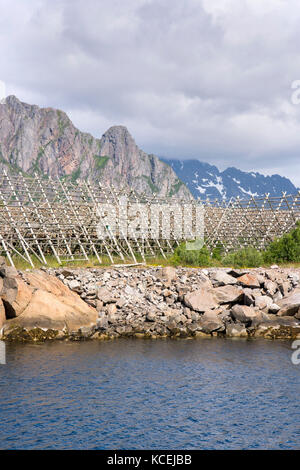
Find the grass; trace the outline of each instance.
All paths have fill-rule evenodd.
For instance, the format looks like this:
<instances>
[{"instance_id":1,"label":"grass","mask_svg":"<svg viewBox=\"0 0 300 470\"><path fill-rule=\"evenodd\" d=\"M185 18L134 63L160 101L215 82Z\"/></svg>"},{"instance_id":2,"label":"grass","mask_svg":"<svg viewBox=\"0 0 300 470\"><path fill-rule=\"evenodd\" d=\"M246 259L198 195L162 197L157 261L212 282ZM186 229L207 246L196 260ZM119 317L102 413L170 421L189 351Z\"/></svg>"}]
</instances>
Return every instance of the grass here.
<instances>
[{"instance_id":1,"label":"grass","mask_svg":"<svg viewBox=\"0 0 300 470\"><path fill-rule=\"evenodd\" d=\"M42 264L37 258L32 257L36 270L44 266L51 268L83 268L106 267L113 266L108 256L101 256L102 263L100 264L95 256L89 256L89 260L71 261L64 262L60 265L54 256L46 256L47 265ZM208 268L214 267L218 268L225 267L229 268L229 266L224 266L220 261L216 260L213 265L193 265L182 262L174 263L171 256L166 259L160 255L146 258L146 265L150 267L163 266L163 267L172 266L179 267ZM16 269L21 270L32 269L30 264L21 258L14 255L13 259ZM284 263L278 265L282 268L286 268L293 269L300 268L300 263ZM114 257L115 264L134 264L133 260L128 258L123 262L120 258ZM136 253L137 262L142 263L143 261L140 255ZM264 264L260 267L266 268L270 267L270 265ZM246 268L249 269L253 268Z\"/></svg>"},{"instance_id":2,"label":"grass","mask_svg":"<svg viewBox=\"0 0 300 470\"><path fill-rule=\"evenodd\" d=\"M112 263L107 256L102 256L102 261L101 265L100 264L95 256L90 256L88 261L84 260L74 261L66 261L61 264L58 263L57 259L53 256L47 255L49 256L45 256L48 265L43 264L36 258L32 256L32 260L34 264L36 269L40 268L44 266L51 268L68 267L74 267L91 268L95 266L108 266ZM17 256L12 257L16 269L20 270L31 269L30 263Z\"/></svg>"}]
</instances>

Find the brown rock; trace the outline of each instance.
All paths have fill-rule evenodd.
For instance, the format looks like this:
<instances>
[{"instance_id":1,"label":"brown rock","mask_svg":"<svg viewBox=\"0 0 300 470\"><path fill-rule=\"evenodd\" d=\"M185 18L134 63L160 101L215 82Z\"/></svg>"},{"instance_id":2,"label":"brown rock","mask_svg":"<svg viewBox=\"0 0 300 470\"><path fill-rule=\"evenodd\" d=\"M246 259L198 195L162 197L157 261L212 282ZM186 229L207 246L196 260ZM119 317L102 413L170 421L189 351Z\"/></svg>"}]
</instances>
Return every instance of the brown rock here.
<instances>
[{"instance_id":1,"label":"brown rock","mask_svg":"<svg viewBox=\"0 0 300 470\"><path fill-rule=\"evenodd\" d=\"M239 283L243 286L251 288L258 288L260 287L260 283L257 277L253 274L243 274L245 275L241 276L237 279Z\"/></svg>"},{"instance_id":2,"label":"brown rock","mask_svg":"<svg viewBox=\"0 0 300 470\"><path fill-rule=\"evenodd\" d=\"M214 320L210 319L202 318L198 324L199 326L199 330L207 334L210 334L217 331L224 331L225 327L222 321L221 321L217 318Z\"/></svg>"},{"instance_id":3,"label":"brown rock","mask_svg":"<svg viewBox=\"0 0 300 470\"><path fill-rule=\"evenodd\" d=\"M14 267L10 266L2 266L0 269L0 276L4 278L5 277L9 277L13 278L19 275L18 274L17 270Z\"/></svg>"},{"instance_id":4,"label":"brown rock","mask_svg":"<svg viewBox=\"0 0 300 470\"><path fill-rule=\"evenodd\" d=\"M116 313L117 309L116 305L115 303L111 303L106 306L106 310L108 315L114 315Z\"/></svg>"},{"instance_id":5,"label":"brown rock","mask_svg":"<svg viewBox=\"0 0 300 470\"><path fill-rule=\"evenodd\" d=\"M283 282L279 282L278 285L280 291L283 296L285 297L289 294L290 288L291 286L289 281L281 281Z\"/></svg>"},{"instance_id":6,"label":"brown rock","mask_svg":"<svg viewBox=\"0 0 300 470\"><path fill-rule=\"evenodd\" d=\"M32 288L36 289L40 289L58 296L63 295L73 295L77 300L78 296L76 293L72 293L69 288L65 285L56 277L48 274L42 271L35 271L28 273L24 273L23 275L26 281L30 286Z\"/></svg>"},{"instance_id":7,"label":"brown rock","mask_svg":"<svg viewBox=\"0 0 300 470\"><path fill-rule=\"evenodd\" d=\"M102 310L103 309L103 305L104 305L102 301L98 300L96 302L96 308L98 312Z\"/></svg>"},{"instance_id":8,"label":"brown rock","mask_svg":"<svg viewBox=\"0 0 300 470\"><path fill-rule=\"evenodd\" d=\"M16 318L6 322L5 329L5 334L10 330L19 327L29 329L37 328L59 330L66 328L69 332L76 331L82 327L91 326L96 323L98 314L96 310L86 304L79 296L75 295L70 291L70 295L57 295L44 290L38 289L32 295L30 302L21 315Z\"/></svg>"},{"instance_id":9,"label":"brown rock","mask_svg":"<svg viewBox=\"0 0 300 470\"><path fill-rule=\"evenodd\" d=\"M253 290L249 288L245 288L244 290L243 288L244 298L243 303L248 306L254 305L255 301L255 298L253 294Z\"/></svg>"},{"instance_id":10,"label":"brown rock","mask_svg":"<svg viewBox=\"0 0 300 470\"><path fill-rule=\"evenodd\" d=\"M17 282L15 278L5 277L2 281L1 298L7 301L8 302L13 302L15 299L17 295L18 286Z\"/></svg>"},{"instance_id":11,"label":"brown rock","mask_svg":"<svg viewBox=\"0 0 300 470\"><path fill-rule=\"evenodd\" d=\"M255 299L255 306L259 308L261 310L266 309L268 310L273 303L273 299L267 296L257 296Z\"/></svg>"},{"instance_id":12,"label":"brown rock","mask_svg":"<svg viewBox=\"0 0 300 470\"><path fill-rule=\"evenodd\" d=\"M217 271L212 275L212 279L215 285L221 286L228 285L234 285L237 283L237 279L232 276L231 276L224 271L220 270L222 271Z\"/></svg>"},{"instance_id":13,"label":"brown rock","mask_svg":"<svg viewBox=\"0 0 300 470\"><path fill-rule=\"evenodd\" d=\"M280 308L280 309L277 315L280 316L292 316L298 313L298 311L300 307L300 290L299 288L295 290L291 293L291 294L278 301L277 304Z\"/></svg>"},{"instance_id":14,"label":"brown rock","mask_svg":"<svg viewBox=\"0 0 300 470\"><path fill-rule=\"evenodd\" d=\"M186 306L196 311L201 312L215 308L219 305L213 290L208 290L205 288L201 288L197 290L187 294L184 297L184 302Z\"/></svg>"},{"instance_id":15,"label":"brown rock","mask_svg":"<svg viewBox=\"0 0 300 470\"><path fill-rule=\"evenodd\" d=\"M219 304L234 303L240 301L243 297L243 289L240 287L229 285L221 287L219 287L214 289L214 294Z\"/></svg>"},{"instance_id":16,"label":"brown rock","mask_svg":"<svg viewBox=\"0 0 300 470\"><path fill-rule=\"evenodd\" d=\"M97 290L97 298L105 304L110 303L115 303L116 301L116 300L113 295L109 290L104 287L98 287Z\"/></svg>"},{"instance_id":17,"label":"brown rock","mask_svg":"<svg viewBox=\"0 0 300 470\"><path fill-rule=\"evenodd\" d=\"M264 287L267 292L271 295L273 296L278 289L278 287L276 283L270 280L268 280L264 282Z\"/></svg>"},{"instance_id":18,"label":"brown rock","mask_svg":"<svg viewBox=\"0 0 300 470\"><path fill-rule=\"evenodd\" d=\"M162 269L158 276L158 278L162 279L167 281L167 286L171 285L172 281L176 279L177 277L177 273L175 268L170 266L162 268Z\"/></svg>"},{"instance_id":19,"label":"brown rock","mask_svg":"<svg viewBox=\"0 0 300 470\"><path fill-rule=\"evenodd\" d=\"M247 323L251 321L257 317L258 312L254 310L254 308L243 305L235 305L231 310L231 316L236 320L241 322L242 323Z\"/></svg>"},{"instance_id":20,"label":"brown rock","mask_svg":"<svg viewBox=\"0 0 300 470\"><path fill-rule=\"evenodd\" d=\"M33 289L29 287L26 283L19 278L4 278L3 282L3 286L1 296L3 302L5 307L7 319L12 318L19 316L24 310L27 306L31 299Z\"/></svg>"}]
</instances>

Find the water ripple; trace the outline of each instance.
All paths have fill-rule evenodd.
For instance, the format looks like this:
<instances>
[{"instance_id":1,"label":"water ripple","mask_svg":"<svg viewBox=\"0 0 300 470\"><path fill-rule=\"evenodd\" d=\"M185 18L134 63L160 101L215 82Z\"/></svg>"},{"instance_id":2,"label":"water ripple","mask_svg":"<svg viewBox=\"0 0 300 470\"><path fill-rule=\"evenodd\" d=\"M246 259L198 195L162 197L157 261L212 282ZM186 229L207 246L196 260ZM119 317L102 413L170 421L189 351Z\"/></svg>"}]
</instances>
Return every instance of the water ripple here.
<instances>
[{"instance_id":1,"label":"water ripple","mask_svg":"<svg viewBox=\"0 0 300 470\"><path fill-rule=\"evenodd\" d=\"M300 447L300 409L298 397L300 386L300 366L293 366L290 360L291 353L290 342L278 341L236 341L217 339L212 340L176 341L119 340L114 342L58 343L38 345L7 344L7 366L0 366L0 448L5 449L249 449L294 449Z\"/></svg>"}]
</instances>

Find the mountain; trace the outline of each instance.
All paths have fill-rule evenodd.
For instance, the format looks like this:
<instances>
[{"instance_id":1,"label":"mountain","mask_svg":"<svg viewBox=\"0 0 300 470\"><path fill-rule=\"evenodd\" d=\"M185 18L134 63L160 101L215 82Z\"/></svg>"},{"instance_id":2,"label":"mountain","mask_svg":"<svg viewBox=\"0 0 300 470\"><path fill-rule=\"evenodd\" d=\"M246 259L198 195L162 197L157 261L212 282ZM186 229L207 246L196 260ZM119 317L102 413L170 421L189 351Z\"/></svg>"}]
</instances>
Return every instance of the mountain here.
<instances>
[{"instance_id":1,"label":"mountain","mask_svg":"<svg viewBox=\"0 0 300 470\"><path fill-rule=\"evenodd\" d=\"M299 192L289 179L278 175L265 176L257 172L245 172L232 167L228 168L222 172L215 166L195 160L179 160L162 158L162 160L169 164L173 169L179 178L184 182L195 198L226 199L233 197L249 198L251 196L261 196L268 193L272 196L280 196L284 191L291 195Z\"/></svg>"},{"instance_id":2,"label":"mountain","mask_svg":"<svg viewBox=\"0 0 300 470\"><path fill-rule=\"evenodd\" d=\"M255 172L247 173L232 167L220 172L217 167L197 160L179 160L160 158L140 150L125 126L113 126L104 133L101 138L95 138L90 134L79 131L63 111L51 108L43 108L21 102L14 96L10 96L0 102L0 173L5 169L12 173L22 172L28 175L38 174L61 178L74 182L78 180L90 180L104 185L111 184L119 188L135 189L139 194L156 195L160 197L171 196L190 198L191 194L196 198L229 198L233 196L248 197L252 195L259 196L269 192L271 196L281 195L283 190L290 194L298 192L290 180L279 175L265 176Z\"/></svg>"},{"instance_id":3,"label":"mountain","mask_svg":"<svg viewBox=\"0 0 300 470\"><path fill-rule=\"evenodd\" d=\"M174 195L179 197L190 198L191 194L169 165L154 155L150 155L139 149L126 127L122 126L114 126L107 130L100 139L94 137L90 134L79 131L64 112L51 108L41 108L21 102L14 96L10 96L0 102L0 172L4 169L12 173L22 172L29 175L36 173L66 179L72 181L89 179L102 184L112 184L120 188L126 187L135 189L138 193L153 194L160 196Z\"/></svg>"}]
</instances>

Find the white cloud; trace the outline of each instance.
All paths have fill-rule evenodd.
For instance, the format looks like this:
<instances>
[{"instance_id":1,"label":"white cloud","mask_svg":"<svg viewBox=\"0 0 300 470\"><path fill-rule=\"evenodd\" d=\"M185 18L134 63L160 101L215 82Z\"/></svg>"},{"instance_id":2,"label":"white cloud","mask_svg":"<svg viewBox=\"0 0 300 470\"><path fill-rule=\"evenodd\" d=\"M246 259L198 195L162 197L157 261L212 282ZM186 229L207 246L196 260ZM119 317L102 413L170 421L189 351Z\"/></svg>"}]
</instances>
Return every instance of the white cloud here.
<instances>
[{"instance_id":1,"label":"white cloud","mask_svg":"<svg viewBox=\"0 0 300 470\"><path fill-rule=\"evenodd\" d=\"M300 186L299 158L300 140L300 107L291 104L292 82L300 78L299 32L300 8L297 0L180 0L59 0L0 0L0 79L6 82L8 94L16 94L20 99L43 106L51 106L66 110L79 128L100 137L109 125L122 124L127 126L139 145L147 151L171 157L194 157L223 167L232 165L248 170L277 171L289 176Z\"/></svg>"},{"instance_id":2,"label":"white cloud","mask_svg":"<svg viewBox=\"0 0 300 470\"><path fill-rule=\"evenodd\" d=\"M6 87L4 82L0 80L0 100L3 100L6 96Z\"/></svg>"}]
</instances>

